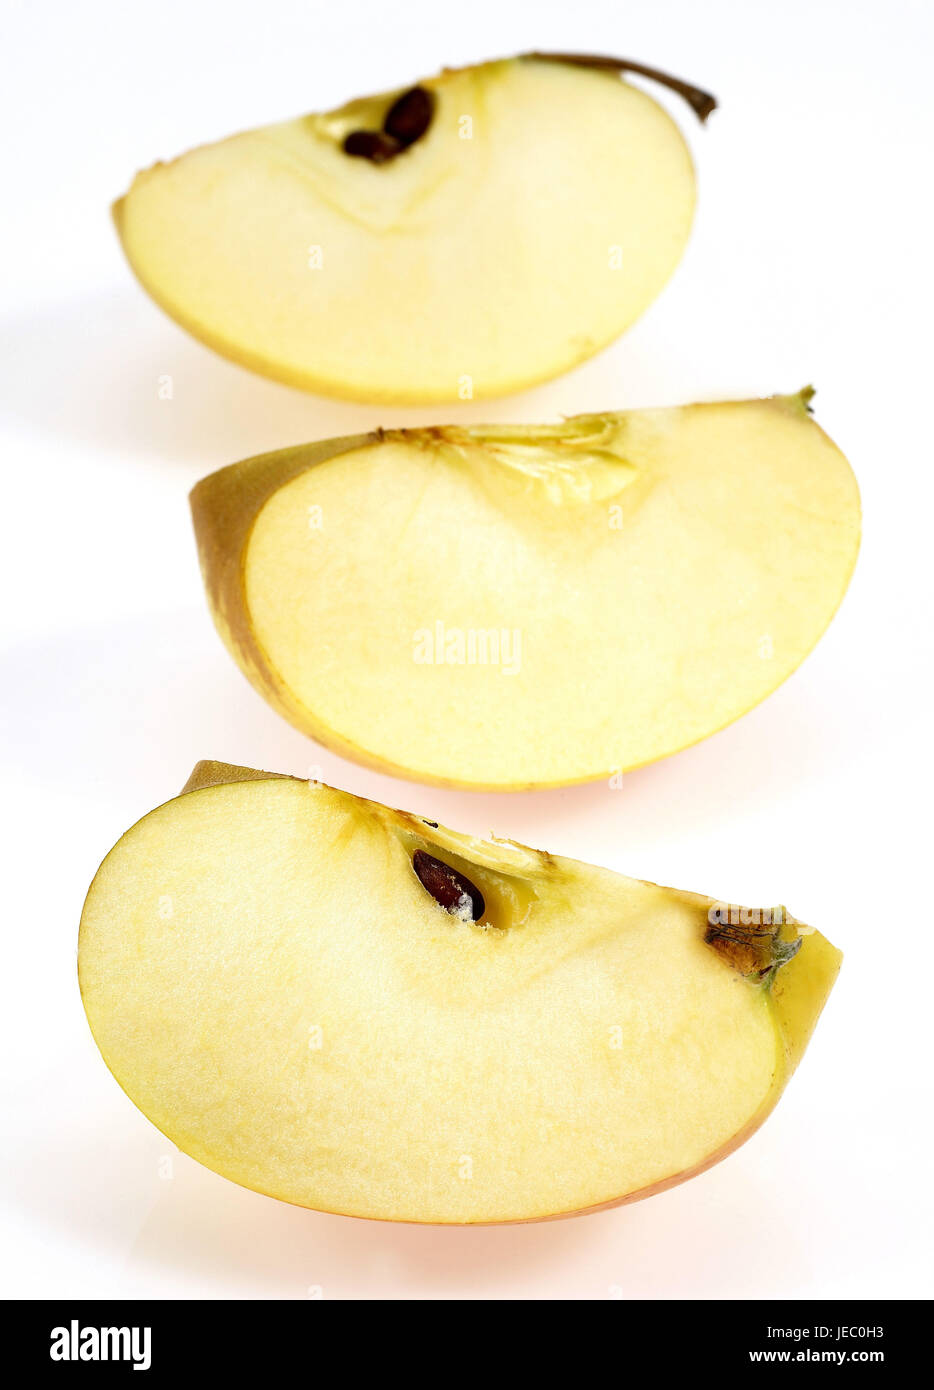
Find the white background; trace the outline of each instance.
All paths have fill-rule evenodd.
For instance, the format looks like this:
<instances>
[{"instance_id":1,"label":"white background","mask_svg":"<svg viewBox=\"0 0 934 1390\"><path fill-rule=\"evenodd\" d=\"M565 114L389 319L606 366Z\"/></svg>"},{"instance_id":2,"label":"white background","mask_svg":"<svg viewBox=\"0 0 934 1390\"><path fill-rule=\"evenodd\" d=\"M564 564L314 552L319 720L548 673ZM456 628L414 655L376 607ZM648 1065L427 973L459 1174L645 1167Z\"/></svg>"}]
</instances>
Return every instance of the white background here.
<instances>
[{"instance_id":1,"label":"white background","mask_svg":"<svg viewBox=\"0 0 934 1390\"><path fill-rule=\"evenodd\" d=\"M318 1286L326 1298L930 1297L932 1293L931 1083L931 517L931 9L920 0L633 3L422 0L406 4L90 0L6 3L1 125L5 147L2 353L4 798L2 1063L3 1289L7 1296L305 1297ZM694 749L607 786L502 796L437 791L372 774L316 748L272 713L233 667L207 617L188 518L186 491L209 470L258 451L378 425L429 422L438 412L377 410L323 401L253 377L191 341L144 298L122 260L107 210L137 168L228 133L427 76L440 67L532 48L609 52L653 63L714 90L722 106L702 130L685 107L659 93L687 132L698 164L700 206L691 244L673 283L623 342L557 382L509 400L442 411L450 420L551 420L563 413L818 387L816 416L849 456L862 488L866 537L850 595L818 650L786 686L733 727ZM159 1176L173 1150L122 1094L99 1058L84 1021L75 981L76 930L84 893L100 859L128 825L178 790L200 756L302 774L318 763L324 780L477 832L490 830L645 877L742 902L784 902L846 950L845 968L800 1071L768 1125L728 1162L670 1193L604 1215L538 1226L468 1230L396 1227L305 1212L242 1190L175 1154L172 1177ZM157 399L160 375L173 376L174 400Z\"/></svg>"}]
</instances>

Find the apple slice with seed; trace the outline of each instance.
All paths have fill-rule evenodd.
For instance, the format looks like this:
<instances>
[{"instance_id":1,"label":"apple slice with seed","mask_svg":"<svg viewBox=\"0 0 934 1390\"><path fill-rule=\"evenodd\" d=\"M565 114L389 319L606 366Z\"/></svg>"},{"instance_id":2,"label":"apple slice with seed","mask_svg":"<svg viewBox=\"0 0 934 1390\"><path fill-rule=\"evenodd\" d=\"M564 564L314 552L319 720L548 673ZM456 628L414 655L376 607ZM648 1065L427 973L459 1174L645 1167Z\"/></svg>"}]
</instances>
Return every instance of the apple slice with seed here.
<instances>
[{"instance_id":1,"label":"apple slice with seed","mask_svg":"<svg viewBox=\"0 0 934 1390\"><path fill-rule=\"evenodd\" d=\"M808 392L770 399L576 417L556 426L443 427L382 432L290 449L228 467L200 482L191 498L207 591L220 632L251 681L298 727L341 753L403 776L460 786L510 789L596 780L666 756L711 734L761 701L798 666L825 629L846 589L859 544L859 494L847 461L811 418Z\"/></svg>"},{"instance_id":2,"label":"apple slice with seed","mask_svg":"<svg viewBox=\"0 0 934 1390\"><path fill-rule=\"evenodd\" d=\"M115 207L116 224L130 265L155 300L195 336L236 361L291 384L356 400L431 402L504 394L554 376L597 352L630 325L659 293L682 255L692 221L695 193L691 159L678 127L659 104L619 75L628 70L667 83L704 119L715 103L708 94L656 71L621 60L535 54L443 72L410 88L354 101L336 111L304 117L233 136L142 172Z\"/></svg>"},{"instance_id":3,"label":"apple slice with seed","mask_svg":"<svg viewBox=\"0 0 934 1390\"><path fill-rule=\"evenodd\" d=\"M80 924L79 979L87 1016L105 1061L139 1108L186 1153L233 1181L295 1204L356 1216L416 1222L467 1223L536 1220L633 1200L691 1177L738 1147L769 1114L800 1058L839 968L840 954L822 935L781 912L724 914L724 904L497 839L478 839L318 784L206 762L198 765L184 793L139 821L107 856L91 887Z\"/></svg>"}]
</instances>

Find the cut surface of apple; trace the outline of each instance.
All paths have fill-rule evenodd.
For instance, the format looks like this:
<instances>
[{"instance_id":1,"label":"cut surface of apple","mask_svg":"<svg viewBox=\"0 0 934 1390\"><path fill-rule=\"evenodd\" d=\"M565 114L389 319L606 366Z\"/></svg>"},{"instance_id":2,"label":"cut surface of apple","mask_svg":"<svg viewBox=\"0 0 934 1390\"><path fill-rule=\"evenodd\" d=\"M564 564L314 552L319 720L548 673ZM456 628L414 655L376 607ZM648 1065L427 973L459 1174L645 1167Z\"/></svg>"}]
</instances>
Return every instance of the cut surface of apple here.
<instances>
[{"instance_id":1,"label":"cut surface of apple","mask_svg":"<svg viewBox=\"0 0 934 1390\"><path fill-rule=\"evenodd\" d=\"M676 124L650 96L623 80L608 60L557 60L532 55L452 70L410 88L352 102L344 107L236 135L140 173L114 210L117 228L132 269L155 300L197 338L246 366L299 387L352 399L411 403L500 395L557 375L605 346L631 324L659 293L681 256L692 221L695 194L692 161ZM703 117L714 105L704 94L675 82Z\"/></svg>"},{"instance_id":2,"label":"cut surface of apple","mask_svg":"<svg viewBox=\"0 0 934 1390\"><path fill-rule=\"evenodd\" d=\"M139 1108L186 1153L237 1183L300 1205L357 1216L418 1222L466 1223L535 1220L634 1199L689 1177L732 1151L766 1117L799 1059L839 968L840 954L819 934L780 911L753 913L505 841L472 837L321 785L218 764L199 764L185 792L136 824L108 855L89 890L80 930L79 979L89 1023L108 1067Z\"/></svg>"},{"instance_id":3,"label":"cut surface of apple","mask_svg":"<svg viewBox=\"0 0 934 1390\"><path fill-rule=\"evenodd\" d=\"M422 429L384 432L281 451L223 469L194 488L192 507L208 594L220 632L249 678L293 724L348 757L421 781L498 789L558 785L607 777L673 753L720 729L763 699L796 668L826 628L847 587L859 542L859 492L846 459L808 415L806 391L797 396L573 418L560 425Z\"/></svg>"}]
</instances>

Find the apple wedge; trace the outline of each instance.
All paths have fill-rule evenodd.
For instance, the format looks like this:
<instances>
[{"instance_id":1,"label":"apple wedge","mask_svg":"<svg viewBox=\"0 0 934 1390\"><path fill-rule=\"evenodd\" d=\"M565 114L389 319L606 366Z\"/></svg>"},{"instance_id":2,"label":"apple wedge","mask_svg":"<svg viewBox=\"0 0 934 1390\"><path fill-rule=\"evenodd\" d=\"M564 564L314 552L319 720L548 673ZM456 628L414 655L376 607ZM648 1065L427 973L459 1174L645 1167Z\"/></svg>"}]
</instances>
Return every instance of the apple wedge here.
<instances>
[{"instance_id":1,"label":"apple wedge","mask_svg":"<svg viewBox=\"0 0 934 1390\"><path fill-rule=\"evenodd\" d=\"M245 673L294 725L344 755L422 781L496 790L558 785L608 777L673 753L720 729L761 701L797 667L825 630L847 587L859 543L859 493L846 459L808 415L809 391L761 400L576 417L556 426L457 427L385 431L286 450L224 468L196 485L191 501L203 572L217 627Z\"/></svg>"},{"instance_id":2,"label":"apple wedge","mask_svg":"<svg viewBox=\"0 0 934 1390\"><path fill-rule=\"evenodd\" d=\"M657 78L685 97L703 120L716 103L707 94L637 63L574 55L530 55L455 69L403 90L357 100L339 109L241 133L140 173L113 212L129 263L146 290L174 319L209 346L256 371L306 389L356 400L411 403L500 395L557 375L599 350L626 329L656 297L680 259L690 229L695 198L692 162L679 129L659 104L620 77L622 70Z\"/></svg>"},{"instance_id":3,"label":"apple wedge","mask_svg":"<svg viewBox=\"0 0 934 1390\"><path fill-rule=\"evenodd\" d=\"M522 1221L566 1215L647 1196L704 1170L742 1143L770 1112L800 1057L839 969L840 953L813 929L794 922L783 909L756 913L496 839L474 838L322 785L215 763L201 763L183 793L137 823L108 855L89 890L80 928L79 982L90 1026L108 1067L139 1108L188 1155L246 1187L304 1206L363 1217L441 1224Z\"/></svg>"}]
</instances>

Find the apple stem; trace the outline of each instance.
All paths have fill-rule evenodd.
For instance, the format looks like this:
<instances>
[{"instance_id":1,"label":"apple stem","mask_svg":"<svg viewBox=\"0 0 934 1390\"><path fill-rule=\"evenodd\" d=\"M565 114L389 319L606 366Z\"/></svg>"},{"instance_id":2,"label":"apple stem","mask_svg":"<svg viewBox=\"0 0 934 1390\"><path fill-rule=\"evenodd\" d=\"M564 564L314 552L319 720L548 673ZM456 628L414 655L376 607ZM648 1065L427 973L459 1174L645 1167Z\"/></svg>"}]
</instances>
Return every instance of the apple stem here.
<instances>
[{"instance_id":1,"label":"apple stem","mask_svg":"<svg viewBox=\"0 0 934 1390\"><path fill-rule=\"evenodd\" d=\"M564 53L550 53L535 51L522 56L538 60L560 62L621 73L630 72L658 82L680 95L690 106L703 124L717 105L716 99L710 93L654 68L629 60L597 55L588 55Z\"/></svg>"}]
</instances>

